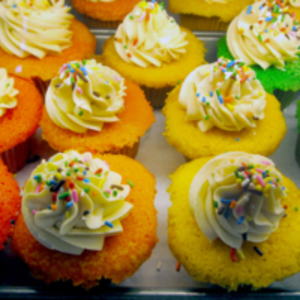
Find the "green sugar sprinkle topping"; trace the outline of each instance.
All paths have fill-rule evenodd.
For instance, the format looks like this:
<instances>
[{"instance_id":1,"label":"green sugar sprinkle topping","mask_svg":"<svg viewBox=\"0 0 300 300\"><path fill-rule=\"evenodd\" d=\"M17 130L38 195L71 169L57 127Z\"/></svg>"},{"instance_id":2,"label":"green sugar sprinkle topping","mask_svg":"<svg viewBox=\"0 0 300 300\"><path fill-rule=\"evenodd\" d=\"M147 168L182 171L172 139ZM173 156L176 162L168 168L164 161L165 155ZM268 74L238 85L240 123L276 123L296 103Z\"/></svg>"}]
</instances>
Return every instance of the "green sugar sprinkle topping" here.
<instances>
[{"instance_id":1,"label":"green sugar sprinkle topping","mask_svg":"<svg viewBox=\"0 0 300 300\"><path fill-rule=\"evenodd\" d=\"M109 194L108 193L104 191L103 194L106 198L109 198Z\"/></svg>"},{"instance_id":2,"label":"green sugar sprinkle topping","mask_svg":"<svg viewBox=\"0 0 300 300\"><path fill-rule=\"evenodd\" d=\"M134 18L135 17L131 15L130 14L129 19L133 20Z\"/></svg>"},{"instance_id":3,"label":"green sugar sprinkle topping","mask_svg":"<svg viewBox=\"0 0 300 300\"><path fill-rule=\"evenodd\" d=\"M83 191L84 189L84 192L88 194L90 191L90 189L88 187L84 187Z\"/></svg>"},{"instance_id":4,"label":"green sugar sprinkle topping","mask_svg":"<svg viewBox=\"0 0 300 300\"><path fill-rule=\"evenodd\" d=\"M134 185L132 181L131 180L127 180L127 183L132 187L134 187Z\"/></svg>"},{"instance_id":5,"label":"green sugar sprinkle topping","mask_svg":"<svg viewBox=\"0 0 300 300\"><path fill-rule=\"evenodd\" d=\"M117 190L114 190L113 192L113 196L116 197L118 193Z\"/></svg>"},{"instance_id":6,"label":"green sugar sprinkle topping","mask_svg":"<svg viewBox=\"0 0 300 300\"><path fill-rule=\"evenodd\" d=\"M214 207L217 208L218 208L218 203L215 199L214 203Z\"/></svg>"},{"instance_id":7,"label":"green sugar sprinkle topping","mask_svg":"<svg viewBox=\"0 0 300 300\"><path fill-rule=\"evenodd\" d=\"M82 111L81 111L77 114L80 116L81 116L85 113Z\"/></svg>"}]
</instances>

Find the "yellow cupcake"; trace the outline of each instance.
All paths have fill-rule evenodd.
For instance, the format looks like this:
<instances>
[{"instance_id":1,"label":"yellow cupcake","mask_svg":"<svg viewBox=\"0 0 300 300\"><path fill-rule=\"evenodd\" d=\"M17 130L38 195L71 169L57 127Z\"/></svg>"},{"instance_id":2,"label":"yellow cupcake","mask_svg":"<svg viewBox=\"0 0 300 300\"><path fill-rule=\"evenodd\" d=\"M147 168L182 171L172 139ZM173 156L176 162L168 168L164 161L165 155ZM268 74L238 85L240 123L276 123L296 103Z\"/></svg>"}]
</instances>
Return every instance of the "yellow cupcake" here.
<instances>
[{"instance_id":1,"label":"yellow cupcake","mask_svg":"<svg viewBox=\"0 0 300 300\"><path fill-rule=\"evenodd\" d=\"M143 87L146 92L146 97L157 100L158 104L152 103L154 107L161 107L166 96L166 90L175 85L182 80L196 67L204 63L204 44L200 41L188 30L179 27L174 20L167 15L162 5L150 2L142 1L136 6L132 12L128 14L121 25L117 29L116 35L107 40L104 46L103 51L102 62L114 69L123 76ZM156 99L160 97L160 102Z\"/></svg>"},{"instance_id":2,"label":"yellow cupcake","mask_svg":"<svg viewBox=\"0 0 300 300\"><path fill-rule=\"evenodd\" d=\"M193 30L226 30L228 27L231 20L241 12L244 7L253 3L253 0L226 0L222 1L218 0L189 0L185 1L175 0L169 0L169 8L171 12L176 13L180 13L181 25Z\"/></svg>"},{"instance_id":3,"label":"yellow cupcake","mask_svg":"<svg viewBox=\"0 0 300 300\"><path fill-rule=\"evenodd\" d=\"M243 285L249 285L256 289L267 286L276 280L281 280L300 271L299 257L300 237L300 222L298 208L300 204L300 192L292 181L279 173L268 159L242 153L242 161L237 153L227 153L231 155L229 166L224 161L224 155L214 158L202 158L183 165L171 176L172 183L169 189L172 205L169 210L168 223L168 240L170 248L173 254L195 280L217 284L230 290L234 290ZM259 242L244 240L240 249L233 249L219 238L213 241L208 239L198 225L200 221L193 213L191 207L192 181L195 185L195 175L204 173L197 178L202 180L209 191L214 192L215 181L208 183L208 179L213 179L216 172L211 169L212 163L214 169L224 168L219 173L221 177L218 184L220 193L214 193L215 201L209 197L205 198L208 194L203 192L200 181L196 187L200 188L199 199L208 199L212 202L206 205L217 217L219 207L215 208L219 196L225 191L224 185L235 184L235 175L230 176L229 169L233 173L237 162L246 162L250 158L255 160L260 159L263 163L267 162L271 165L261 165L260 169L272 168L272 178L275 174L279 177L278 186L284 185L287 196L274 187L276 192L283 196L276 204L278 212L279 224L272 224L273 232L266 236L266 240ZM250 215L246 215L244 221L251 228L255 227ZM245 192L238 190L239 199L235 209L239 210L238 206ZM250 238L251 234L246 235L242 229L236 236L240 239L244 236ZM268 196L259 196L259 201L267 201ZM228 218L231 222L233 216L233 210L229 209L230 213ZM253 202L254 193L248 203L258 205ZM201 209L201 202L197 202L196 208ZM230 198L230 192L225 197ZM220 160L224 164L221 168ZM260 215L265 213L262 209ZM238 215L236 222L240 219Z\"/></svg>"},{"instance_id":4,"label":"yellow cupcake","mask_svg":"<svg viewBox=\"0 0 300 300\"><path fill-rule=\"evenodd\" d=\"M275 151L286 133L286 124L280 108L280 104L274 96L265 93L260 83L255 77L255 73L240 62L221 60L215 63L199 67L188 76L182 85L175 88L168 96L163 112L166 117L166 130L164 134L168 142L189 159L193 159L205 156L213 156L224 152L237 150L260 154L268 156ZM231 75L237 71L236 77Z\"/></svg>"}]
</instances>

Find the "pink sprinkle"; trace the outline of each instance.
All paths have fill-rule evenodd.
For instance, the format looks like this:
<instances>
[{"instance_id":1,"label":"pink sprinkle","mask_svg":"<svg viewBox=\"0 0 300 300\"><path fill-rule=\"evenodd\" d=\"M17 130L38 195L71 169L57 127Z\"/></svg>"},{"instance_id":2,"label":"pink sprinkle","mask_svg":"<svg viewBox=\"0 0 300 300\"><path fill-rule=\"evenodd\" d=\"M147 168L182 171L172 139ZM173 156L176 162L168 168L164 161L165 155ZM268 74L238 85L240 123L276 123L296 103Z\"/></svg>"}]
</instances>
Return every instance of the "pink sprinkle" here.
<instances>
[{"instance_id":1,"label":"pink sprinkle","mask_svg":"<svg viewBox=\"0 0 300 300\"><path fill-rule=\"evenodd\" d=\"M60 73L64 72L67 68L67 67L66 63L65 65L63 65L59 72Z\"/></svg>"},{"instance_id":2,"label":"pink sprinkle","mask_svg":"<svg viewBox=\"0 0 300 300\"><path fill-rule=\"evenodd\" d=\"M72 192L73 201L76 203L78 203L79 199L78 198L78 194L76 189L73 189Z\"/></svg>"},{"instance_id":3,"label":"pink sprinkle","mask_svg":"<svg viewBox=\"0 0 300 300\"><path fill-rule=\"evenodd\" d=\"M260 168L256 168L255 170L260 173L262 174L263 172L264 171Z\"/></svg>"},{"instance_id":4,"label":"pink sprinkle","mask_svg":"<svg viewBox=\"0 0 300 300\"><path fill-rule=\"evenodd\" d=\"M32 211L33 215L36 215L38 211L36 210L34 210Z\"/></svg>"},{"instance_id":5,"label":"pink sprinkle","mask_svg":"<svg viewBox=\"0 0 300 300\"><path fill-rule=\"evenodd\" d=\"M18 65L15 69L15 72L18 73L22 72L22 65Z\"/></svg>"},{"instance_id":6,"label":"pink sprinkle","mask_svg":"<svg viewBox=\"0 0 300 300\"><path fill-rule=\"evenodd\" d=\"M119 82L120 81L122 80L117 76L115 74L114 79Z\"/></svg>"},{"instance_id":7,"label":"pink sprinkle","mask_svg":"<svg viewBox=\"0 0 300 300\"><path fill-rule=\"evenodd\" d=\"M77 90L77 91L79 94L83 94L83 93L82 89L78 87Z\"/></svg>"},{"instance_id":8,"label":"pink sprinkle","mask_svg":"<svg viewBox=\"0 0 300 300\"><path fill-rule=\"evenodd\" d=\"M262 163L264 165L270 165L270 162L266 161L260 161L260 163Z\"/></svg>"},{"instance_id":9,"label":"pink sprinkle","mask_svg":"<svg viewBox=\"0 0 300 300\"><path fill-rule=\"evenodd\" d=\"M266 184L265 183L260 175L256 175L256 179L259 181L260 185L264 188Z\"/></svg>"},{"instance_id":10,"label":"pink sprinkle","mask_svg":"<svg viewBox=\"0 0 300 300\"><path fill-rule=\"evenodd\" d=\"M36 189L35 192L35 193L39 193L41 190L41 184L39 184Z\"/></svg>"},{"instance_id":11,"label":"pink sprinkle","mask_svg":"<svg viewBox=\"0 0 300 300\"><path fill-rule=\"evenodd\" d=\"M90 158L87 154L84 158L84 162L88 162Z\"/></svg>"},{"instance_id":12,"label":"pink sprinkle","mask_svg":"<svg viewBox=\"0 0 300 300\"><path fill-rule=\"evenodd\" d=\"M239 206L238 208L237 206L236 212L237 210L237 214L241 214L243 212L244 208L243 206Z\"/></svg>"},{"instance_id":13,"label":"pink sprinkle","mask_svg":"<svg viewBox=\"0 0 300 300\"><path fill-rule=\"evenodd\" d=\"M290 31L289 34L290 35L294 37L296 37L296 33L292 31Z\"/></svg>"},{"instance_id":14,"label":"pink sprinkle","mask_svg":"<svg viewBox=\"0 0 300 300\"><path fill-rule=\"evenodd\" d=\"M144 12L140 18L139 17L138 22L140 22L146 17L146 13Z\"/></svg>"},{"instance_id":15,"label":"pink sprinkle","mask_svg":"<svg viewBox=\"0 0 300 300\"><path fill-rule=\"evenodd\" d=\"M111 190L106 190L105 192L109 194L111 194Z\"/></svg>"},{"instance_id":16,"label":"pink sprinkle","mask_svg":"<svg viewBox=\"0 0 300 300\"><path fill-rule=\"evenodd\" d=\"M105 165L109 168L110 168L109 164L105 161L104 160Z\"/></svg>"}]
</instances>

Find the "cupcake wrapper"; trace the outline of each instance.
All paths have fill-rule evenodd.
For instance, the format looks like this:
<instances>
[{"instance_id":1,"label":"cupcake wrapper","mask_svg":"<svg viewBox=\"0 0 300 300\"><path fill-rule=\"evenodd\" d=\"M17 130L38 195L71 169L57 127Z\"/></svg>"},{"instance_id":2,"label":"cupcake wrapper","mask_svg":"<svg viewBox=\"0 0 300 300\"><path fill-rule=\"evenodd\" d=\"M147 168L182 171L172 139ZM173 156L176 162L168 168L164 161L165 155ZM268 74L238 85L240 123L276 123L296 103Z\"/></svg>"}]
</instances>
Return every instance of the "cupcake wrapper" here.
<instances>
[{"instance_id":1,"label":"cupcake wrapper","mask_svg":"<svg viewBox=\"0 0 300 300\"><path fill-rule=\"evenodd\" d=\"M281 104L281 110L285 109L287 107L294 101L300 98L300 91L294 92L290 90L286 91L284 91L276 89L273 93L274 95L278 100Z\"/></svg>"},{"instance_id":2,"label":"cupcake wrapper","mask_svg":"<svg viewBox=\"0 0 300 300\"><path fill-rule=\"evenodd\" d=\"M180 14L180 23L182 26L192 30L201 30L222 31L226 31L230 23L231 22L222 22L219 17L214 17L208 18L194 15L190 14Z\"/></svg>"},{"instance_id":3,"label":"cupcake wrapper","mask_svg":"<svg viewBox=\"0 0 300 300\"><path fill-rule=\"evenodd\" d=\"M296 150L295 152L296 160L299 166L300 166L300 134L299 132L296 144Z\"/></svg>"},{"instance_id":4,"label":"cupcake wrapper","mask_svg":"<svg viewBox=\"0 0 300 300\"><path fill-rule=\"evenodd\" d=\"M117 28L121 22L122 21L104 21L97 19L92 18L87 16L84 16L85 24L90 28Z\"/></svg>"},{"instance_id":5,"label":"cupcake wrapper","mask_svg":"<svg viewBox=\"0 0 300 300\"><path fill-rule=\"evenodd\" d=\"M9 171L14 174L21 170L26 163L27 159L29 155L30 145L30 138L25 141L10 149L1 153L0 156L4 163L8 168Z\"/></svg>"},{"instance_id":6,"label":"cupcake wrapper","mask_svg":"<svg viewBox=\"0 0 300 300\"><path fill-rule=\"evenodd\" d=\"M45 99L45 95L49 85L50 85L51 80L45 81L44 81L38 77L36 77L32 79L36 87L40 93L43 98L44 101Z\"/></svg>"},{"instance_id":7,"label":"cupcake wrapper","mask_svg":"<svg viewBox=\"0 0 300 300\"><path fill-rule=\"evenodd\" d=\"M139 141L132 146L133 147L124 146L123 148L115 150L108 151L107 153L116 154L120 154L125 155L132 158L135 158L136 154L137 155L139 147Z\"/></svg>"},{"instance_id":8,"label":"cupcake wrapper","mask_svg":"<svg viewBox=\"0 0 300 300\"><path fill-rule=\"evenodd\" d=\"M167 94L174 88L172 87L167 87L158 89L146 87L147 86L141 86L141 87L145 93L146 98L150 103L153 108L161 108L163 107L165 103L165 99L167 98Z\"/></svg>"}]
</instances>

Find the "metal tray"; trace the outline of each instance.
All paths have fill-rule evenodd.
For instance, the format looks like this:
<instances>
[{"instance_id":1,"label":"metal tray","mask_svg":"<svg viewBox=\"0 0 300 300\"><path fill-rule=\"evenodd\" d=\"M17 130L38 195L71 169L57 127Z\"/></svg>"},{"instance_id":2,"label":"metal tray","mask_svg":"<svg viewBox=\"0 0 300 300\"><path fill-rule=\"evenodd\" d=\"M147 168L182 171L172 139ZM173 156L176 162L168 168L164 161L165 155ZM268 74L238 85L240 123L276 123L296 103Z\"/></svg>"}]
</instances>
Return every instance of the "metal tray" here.
<instances>
[{"instance_id":1,"label":"metal tray","mask_svg":"<svg viewBox=\"0 0 300 300\"><path fill-rule=\"evenodd\" d=\"M163 136L165 119L160 110L155 110L156 122L145 135L142 139L138 155L136 159L142 163L155 175L157 183L157 196L155 202L158 213L158 227L157 231L159 240L151 256L133 276L117 286L113 285L108 281L101 281L99 286L87 291L79 287L74 288L70 282L58 283L47 285L32 278L26 264L12 252L8 244L4 251L0 252L0 299L97 299L101 298L120 299L152 299L156 298L163 299L191 298L220 299L260 298L269 299L282 297L291 299L300 296L300 274L291 277L283 281L272 284L269 288L258 291L252 291L248 289L242 289L235 293L230 293L218 287L211 285L194 281L182 267L178 273L175 269L176 261L170 252L167 242L167 211L170 204L169 197L166 190L170 183L169 175L175 171L181 164L185 163L184 157L168 144ZM296 105L294 103L283 112L289 129L277 152L271 156L282 173L294 180L300 189L299 177L300 169L295 162L294 153L297 134L295 112ZM216 41L225 33L221 32L194 32L206 44L206 61L211 62L216 59ZM39 129L33 138L36 144L36 153L44 157L48 157L54 152L49 147L46 142L41 140L41 133ZM91 30L97 36L97 54L101 53L103 44L107 38L113 34L115 30ZM22 171L18 173L16 178L22 187L32 170L39 162L27 165Z\"/></svg>"}]
</instances>

